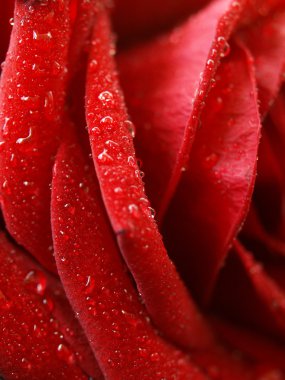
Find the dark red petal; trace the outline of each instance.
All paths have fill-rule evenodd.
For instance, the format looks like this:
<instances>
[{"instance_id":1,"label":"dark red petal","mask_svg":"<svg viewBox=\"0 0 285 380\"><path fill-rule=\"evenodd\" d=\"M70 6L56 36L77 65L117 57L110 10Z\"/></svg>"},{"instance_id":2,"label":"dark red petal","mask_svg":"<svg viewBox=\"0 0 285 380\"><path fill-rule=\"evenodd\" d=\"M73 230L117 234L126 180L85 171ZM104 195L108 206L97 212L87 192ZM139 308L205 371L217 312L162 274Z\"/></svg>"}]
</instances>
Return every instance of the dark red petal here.
<instances>
[{"instance_id":1,"label":"dark red petal","mask_svg":"<svg viewBox=\"0 0 285 380\"><path fill-rule=\"evenodd\" d=\"M115 0L114 5L115 5L113 18L115 30L119 35L120 39L124 42L129 42L134 40L139 37L145 37L169 27L205 5L209 0L192 1L186 0L157 0L154 2L150 0L138 0L134 2L133 0Z\"/></svg>"},{"instance_id":2,"label":"dark red petal","mask_svg":"<svg viewBox=\"0 0 285 380\"><path fill-rule=\"evenodd\" d=\"M22 251L7 240L2 232L0 238L0 324L1 334L0 357L0 373L7 379L27 379L31 380L44 379L88 379L87 375L83 369L90 371L89 374L99 379L99 372L94 358L70 307L64 295L61 285L55 279L41 271L38 266Z\"/></svg>"},{"instance_id":3,"label":"dark red petal","mask_svg":"<svg viewBox=\"0 0 285 380\"><path fill-rule=\"evenodd\" d=\"M254 332L249 330L217 318L212 319L212 324L220 336L229 344L256 361L260 363L266 363L281 369L285 369L284 354L285 356L285 347Z\"/></svg>"},{"instance_id":4,"label":"dark red petal","mask_svg":"<svg viewBox=\"0 0 285 380\"><path fill-rule=\"evenodd\" d=\"M210 333L195 306L167 254L157 227L152 210L146 197L140 171L136 159L132 138L133 127L128 117L118 83L114 62L112 58L114 51L108 19L105 13L101 11L96 22L87 78L87 121L92 150L93 158L102 194L106 209L123 255L141 293L148 311L157 327L170 339L183 346L203 346L208 345L212 338Z\"/></svg>"},{"instance_id":5,"label":"dark red petal","mask_svg":"<svg viewBox=\"0 0 285 380\"><path fill-rule=\"evenodd\" d=\"M3 127L1 131L0 164L2 209L7 227L12 236L41 262L47 268L56 270L52 252L52 243L50 227L50 192L49 185L51 181L53 160L59 142L62 121L61 117L63 109L66 71L66 64L69 35L69 0L54 2L34 3L34 5L21 1L16 2L13 33L6 62L1 79L0 98L0 123Z\"/></svg>"},{"instance_id":6,"label":"dark red petal","mask_svg":"<svg viewBox=\"0 0 285 380\"><path fill-rule=\"evenodd\" d=\"M174 191L181 174L188 162L188 157L199 121L201 111L209 91L214 82L214 76L221 57L227 55L230 49L227 42L245 2L224 0L216 1L169 34L122 54L119 58L120 77L128 106L133 120L137 127L137 136L138 156L142 158L145 172L147 189L153 206L162 216Z\"/></svg>"},{"instance_id":7,"label":"dark red petal","mask_svg":"<svg viewBox=\"0 0 285 380\"><path fill-rule=\"evenodd\" d=\"M256 249L260 248L261 243L266 250L266 251L276 257L280 256L285 257L285 242L280 239L273 234L267 231L262 223L258 214L256 208L253 203L252 203L244 225L242 229L241 235L243 239L245 239L247 245L249 244L252 246L257 245Z\"/></svg>"},{"instance_id":8,"label":"dark red petal","mask_svg":"<svg viewBox=\"0 0 285 380\"><path fill-rule=\"evenodd\" d=\"M75 73L80 69L80 57L88 45L89 40L91 36L97 8L98 4L98 0L76 0L78 1L75 19L73 25L71 38L69 50L69 58L68 62L69 66L69 76L71 76Z\"/></svg>"},{"instance_id":9,"label":"dark red petal","mask_svg":"<svg viewBox=\"0 0 285 380\"><path fill-rule=\"evenodd\" d=\"M0 64L4 61L8 47L11 30L11 23L13 23L12 16L13 16L14 2L13 0L5 0L7 1L2 1L0 5L0 37L1 35L0 42ZM3 68L0 68L0 74L2 69Z\"/></svg>"},{"instance_id":10,"label":"dark red petal","mask_svg":"<svg viewBox=\"0 0 285 380\"><path fill-rule=\"evenodd\" d=\"M280 135L278 130L269 115L264 122L262 137L259 149L258 158L257 173L258 173L253 196L253 200L250 212L242 232L242 237L250 249L257 253L261 259L269 255L284 255L284 245L285 241L284 236L284 217L282 212L285 199L285 182L283 158L284 147L282 141L282 135Z\"/></svg>"},{"instance_id":11,"label":"dark red petal","mask_svg":"<svg viewBox=\"0 0 285 380\"><path fill-rule=\"evenodd\" d=\"M250 253L246 251L240 243L236 243L234 253L230 257L225 268L221 273L215 297L216 305L219 309L224 311L234 319L239 320L246 324L262 331L273 335L284 342L285 332L285 298L283 290L277 284L274 280L270 278L260 263L256 262Z\"/></svg>"},{"instance_id":12,"label":"dark red petal","mask_svg":"<svg viewBox=\"0 0 285 380\"><path fill-rule=\"evenodd\" d=\"M232 42L230 56L221 65L216 76L216 85L210 94L201 118L201 128L197 131L189 162L189 169L183 175L175 197L171 205L165 221L165 235L173 258L178 261L179 268L199 299L204 301L208 299L212 290L218 273L221 268L234 238L237 234L248 210L255 178L257 154L260 135L260 122L252 61L246 52Z\"/></svg>"},{"instance_id":13,"label":"dark red petal","mask_svg":"<svg viewBox=\"0 0 285 380\"><path fill-rule=\"evenodd\" d=\"M175 378L181 380L205 380L204 376L191 364L188 357L162 340L151 325L143 306L140 302L127 270L121 259L103 204L97 179L95 175L93 163L88 156L88 151L81 148L78 142L78 138L73 136L62 145L57 156L52 187L52 220L56 257L59 273L69 298L84 328L105 376L110 380Z\"/></svg>"},{"instance_id":14,"label":"dark red petal","mask_svg":"<svg viewBox=\"0 0 285 380\"><path fill-rule=\"evenodd\" d=\"M284 85L278 96L271 110L270 115L272 122L268 129L268 133L270 137L271 142L275 157L279 165L282 175L283 180L282 187L282 207L284 207L285 197L285 175L284 177L285 169L284 155L285 143L285 127L284 129L285 121L285 87ZM284 241L285 237L285 220L284 215L285 214L281 213L281 217L278 234Z\"/></svg>"},{"instance_id":15,"label":"dark red petal","mask_svg":"<svg viewBox=\"0 0 285 380\"><path fill-rule=\"evenodd\" d=\"M278 93L285 63L285 12L284 10L259 20L254 25L250 25L239 33L244 42L251 52L254 58L255 64L257 85L259 90L258 95L260 103L260 112L263 117L266 114L272 104Z\"/></svg>"},{"instance_id":16,"label":"dark red petal","mask_svg":"<svg viewBox=\"0 0 285 380\"><path fill-rule=\"evenodd\" d=\"M277 262L266 262L266 270L268 273L274 280L283 291L284 293L285 291L285 264L282 260L282 262Z\"/></svg>"},{"instance_id":17,"label":"dark red petal","mask_svg":"<svg viewBox=\"0 0 285 380\"><path fill-rule=\"evenodd\" d=\"M152 211L145 196L139 170L137 165L130 130L132 124L128 121L122 98L119 91L113 62L110 58L111 41L109 27L105 15L102 14L96 25L94 36L94 47L90 60L87 88L87 118L94 160L104 200L114 229L126 260L141 292L151 315L156 323L162 331L173 339L185 345L203 345L208 339L208 335L198 314L167 255L153 218ZM94 71L94 63L95 59L97 63Z\"/></svg>"}]
</instances>

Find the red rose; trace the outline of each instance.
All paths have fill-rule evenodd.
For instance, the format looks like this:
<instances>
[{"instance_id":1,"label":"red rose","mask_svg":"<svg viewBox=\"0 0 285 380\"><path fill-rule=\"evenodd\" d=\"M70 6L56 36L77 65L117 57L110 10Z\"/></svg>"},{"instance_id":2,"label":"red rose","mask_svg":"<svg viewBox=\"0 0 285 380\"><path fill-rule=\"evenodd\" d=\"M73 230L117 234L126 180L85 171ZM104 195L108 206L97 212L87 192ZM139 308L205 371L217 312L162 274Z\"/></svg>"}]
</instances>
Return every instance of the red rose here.
<instances>
[{"instance_id":1,"label":"red rose","mask_svg":"<svg viewBox=\"0 0 285 380\"><path fill-rule=\"evenodd\" d=\"M9 379L207 380L285 380L285 236L284 198L285 192L285 166L282 158L285 143L284 78L285 50L285 3L281 0L222 0L194 2L184 0L130 1L116 0L114 6L103 0L16 0L9 49L2 68L0 90L0 120L2 125L0 147L1 202L3 219L0 241L0 378ZM10 0L0 5L1 37L0 50L3 60L7 49L14 4Z\"/></svg>"}]
</instances>

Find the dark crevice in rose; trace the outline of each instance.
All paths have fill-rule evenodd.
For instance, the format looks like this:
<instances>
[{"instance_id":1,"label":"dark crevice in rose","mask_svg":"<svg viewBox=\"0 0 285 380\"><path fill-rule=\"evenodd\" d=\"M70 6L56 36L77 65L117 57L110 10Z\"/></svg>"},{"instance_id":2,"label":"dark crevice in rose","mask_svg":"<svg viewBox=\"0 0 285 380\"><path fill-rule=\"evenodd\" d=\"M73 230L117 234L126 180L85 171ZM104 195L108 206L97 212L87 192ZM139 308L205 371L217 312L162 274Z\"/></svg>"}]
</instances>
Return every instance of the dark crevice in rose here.
<instances>
[{"instance_id":1,"label":"dark crevice in rose","mask_svg":"<svg viewBox=\"0 0 285 380\"><path fill-rule=\"evenodd\" d=\"M188 2L179 0L176 5L175 2L168 2L166 5L159 1L156 6L154 2L150 5L142 5L144 2L140 0L137 2L115 0L115 5L112 18L114 31L118 36L118 51L123 50L132 46L133 45L146 41L163 34L186 21L191 15L197 13L211 1L209 0L202 0L198 2ZM146 18L143 28L140 23L144 17ZM148 12L148 18L145 10L147 6L149 7ZM159 20L156 16L157 12L161 19ZM120 5L115 6L118 2ZM146 29L145 25L149 26ZM133 16L131 18L129 14Z\"/></svg>"}]
</instances>

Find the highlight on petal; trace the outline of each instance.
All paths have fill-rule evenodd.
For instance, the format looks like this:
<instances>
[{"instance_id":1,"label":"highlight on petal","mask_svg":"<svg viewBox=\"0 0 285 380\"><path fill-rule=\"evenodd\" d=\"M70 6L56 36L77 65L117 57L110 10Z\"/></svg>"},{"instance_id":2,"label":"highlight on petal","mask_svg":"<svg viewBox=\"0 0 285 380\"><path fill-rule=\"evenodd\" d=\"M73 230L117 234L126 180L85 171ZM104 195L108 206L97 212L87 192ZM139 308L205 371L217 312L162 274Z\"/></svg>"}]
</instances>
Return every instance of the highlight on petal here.
<instances>
[{"instance_id":1,"label":"highlight on petal","mask_svg":"<svg viewBox=\"0 0 285 380\"><path fill-rule=\"evenodd\" d=\"M52 244L49 207L50 201L50 185L54 155L59 143L62 124L62 117L65 95L66 70L69 35L69 0L64 1L27 4L21 1L17 1L15 6L14 25L9 49L1 78L0 89L0 111L1 137L0 155L1 203L5 221L7 228L16 241L23 246L47 268L56 271L52 251Z\"/></svg>"},{"instance_id":2,"label":"highlight on petal","mask_svg":"<svg viewBox=\"0 0 285 380\"><path fill-rule=\"evenodd\" d=\"M190 157L189 168L183 175L165 221L165 231L166 241L172 256L196 296L203 302L208 302L219 271L225 260L230 247L239 230L248 210L255 178L257 155L260 136L260 120L258 110L253 66L249 55L232 41L230 55L221 65L216 76L216 84L209 96L201 117L201 126L197 132Z\"/></svg>"}]
</instances>

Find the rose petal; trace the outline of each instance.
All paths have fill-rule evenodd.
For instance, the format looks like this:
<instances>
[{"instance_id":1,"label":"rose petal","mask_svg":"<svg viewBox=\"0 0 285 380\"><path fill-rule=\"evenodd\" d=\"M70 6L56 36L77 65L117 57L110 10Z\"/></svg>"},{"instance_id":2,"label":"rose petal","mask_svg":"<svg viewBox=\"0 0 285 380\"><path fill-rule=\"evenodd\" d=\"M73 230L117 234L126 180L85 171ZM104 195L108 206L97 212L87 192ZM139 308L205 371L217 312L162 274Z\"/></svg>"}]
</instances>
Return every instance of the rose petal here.
<instances>
[{"instance_id":1,"label":"rose petal","mask_svg":"<svg viewBox=\"0 0 285 380\"><path fill-rule=\"evenodd\" d=\"M256 74L256 78L258 89L258 95L260 103L260 112L263 117L268 111L278 93L280 86L282 75L281 76L285 63L285 14L284 10L259 20L254 24L249 26L241 31L239 35L243 40L247 47L251 52L254 58Z\"/></svg>"},{"instance_id":2,"label":"rose petal","mask_svg":"<svg viewBox=\"0 0 285 380\"><path fill-rule=\"evenodd\" d=\"M11 30L11 26L10 22L12 22L12 20L9 22L13 15L14 4L14 0L8 0L4 2L1 2L0 7L0 37L1 35L0 44L0 63L4 61L8 47ZM0 68L0 74L2 69L3 68Z\"/></svg>"},{"instance_id":3,"label":"rose petal","mask_svg":"<svg viewBox=\"0 0 285 380\"><path fill-rule=\"evenodd\" d=\"M87 78L86 108L88 129L96 171L106 209L123 255L141 293L148 311L157 327L168 337L179 344L185 346L206 346L213 340L210 333L195 306L168 256L154 220L150 206L145 194L139 168L137 164L132 139L132 123L128 121L124 103L119 87L114 63L112 57L114 53L108 20L105 13L101 12L98 17L94 31L93 47L91 53Z\"/></svg>"},{"instance_id":4,"label":"rose petal","mask_svg":"<svg viewBox=\"0 0 285 380\"><path fill-rule=\"evenodd\" d=\"M221 57L227 55L229 51L227 40L233 30L240 13L244 6L243 2L223 0L214 2L173 31L153 41L122 54L118 59L121 80L127 104L134 122L137 126L137 136L138 156L142 159L146 176L146 186L153 206L158 212L161 219L174 192L182 171L187 165L188 157L199 121L200 114L209 91L213 83L214 76Z\"/></svg>"},{"instance_id":5,"label":"rose petal","mask_svg":"<svg viewBox=\"0 0 285 380\"><path fill-rule=\"evenodd\" d=\"M184 174L166 219L165 226L165 235L173 258L200 300L208 301L218 273L221 268L234 238L237 234L248 210L254 183L258 147L260 135L260 123L255 86L253 66L247 53L232 42L231 47L231 53L228 59L222 63L217 73L215 87L210 94L201 118L201 127L197 132L190 157L189 168Z\"/></svg>"},{"instance_id":6,"label":"rose petal","mask_svg":"<svg viewBox=\"0 0 285 380\"><path fill-rule=\"evenodd\" d=\"M242 237L250 249L258 253L258 257L264 259L268 256L277 255L284 256L284 246L285 242L282 230L284 223L284 219L282 210L285 199L285 180L283 162L283 157L282 134L280 135L278 129L272 121L269 115L264 122L262 137L258 155L259 157L257 168L258 173L253 196L253 200L250 212L242 232Z\"/></svg>"},{"instance_id":7,"label":"rose petal","mask_svg":"<svg viewBox=\"0 0 285 380\"><path fill-rule=\"evenodd\" d=\"M119 34L120 39L125 42L129 42L142 37L148 36L154 33L160 32L164 29L173 25L190 14L203 7L210 0L200 0L199 2L184 0L178 0L174 1L170 0L157 0L154 2L150 0L138 0L135 2L131 0L115 0L115 3L113 19L115 27L115 31Z\"/></svg>"},{"instance_id":8,"label":"rose petal","mask_svg":"<svg viewBox=\"0 0 285 380\"><path fill-rule=\"evenodd\" d=\"M61 286L58 281L41 271L36 263L27 257L25 253L8 241L2 231L0 238L0 324L1 334L0 357L0 373L7 379L38 379L47 378L55 380L59 378L66 379L87 379L87 375L83 369L90 370L89 374L99 380L99 372L95 360L65 297Z\"/></svg>"},{"instance_id":9,"label":"rose petal","mask_svg":"<svg viewBox=\"0 0 285 380\"><path fill-rule=\"evenodd\" d=\"M263 252L265 247L266 253L270 253L276 257L280 256L285 257L285 242L280 239L273 234L268 232L265 228L261 221L257 212L256 208L253 203L252 203L240 236L241 236L243 241L245 241L247 246L256 248L260 257ZM262 247L259 245L262 244Z\"/></svg>"},{"instance_id":10,"label":"rose petal","mask_svg":"<svg viewBox=\"0 0 285 380\"><path fill-rule=\"evenodd\" d=\"M16 2L14 27L8 55L1 79L0 98L0 123L3 127L1 131L0 172L2 184L1 193L1 200L4 217L7 227L12 236L42 263L46 267L55 271L55 265L52 253L52 241L50 227L50 192L49 185L51 181L53 160L59 141L62 122L61 118L63 109L65 84L65 70L69 37L69 1L42 3L35 2L32 4L21 1Z\"/></svg>"},{"instance_id":11,"label":"rose petal","mask_svg":"<svg viewBox=\"0 0 285 380\"><path fill-rule=\"evenodd\" d=\"M285 347L261 335L247 329L231 323L220 318L212 318L212 324L219 334L229 344L233 347L235 347L241 351L241 352L246 353L249 357L253 358L259 362L267 363L269 362L277 367L281 368L285 368L284 357Z\"/></svg>"},{"instance_id":12,"label":"rose petal","mask_svg":"<svg viewBox=\"0 0 285 380\"><path fill-rule=\"evenodd\" d=\"M149 319L138 297L127 271L121 259L101 198L99 186L95 174L93 164L88 157L88 150L82 149L78 143L78 137L71 136L61 147L57 156L52 188L52 217L56 259L60 275L70 300L84 328L105 376L109 379L122 380L134 378L145 379L160 379L164 377L182 379L205 379L185 355L162 340L150 324Z\"/></svg>"},{"instance_id":13,"label":"rose petal","mask_svg":"<svg viewBox=\"0 0 285 380\"><path fill-rule=\"evenodd\" d=\"M82 56L87 44L90 39L92 32L93 25L95 21L95 17L97 10L98 0L78 0L74 22L72 32L70 44L68 64L69 64L69 76L71 77L81 68L80 65L82 60ZM77 84L81 82L77 82Z\"/></svg>"},{"instance_id":14,"label":"rose petal","mask_svg":"<svg viewBox=\"0 0 285 380\"><path fill-rule=\"evenodd\" d=\"M275 281L270 278L260 263L256 262L252 256L240 243L236 243L234 252L231 256L219 280L215 298L216 307L222 310L233 318L262 331L274 335L279 340L284 340L285 334L285 298L283 290L279 288Z\"/></svg>"}]
</instances>

